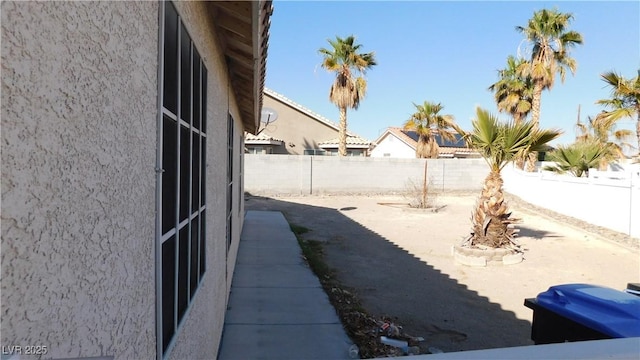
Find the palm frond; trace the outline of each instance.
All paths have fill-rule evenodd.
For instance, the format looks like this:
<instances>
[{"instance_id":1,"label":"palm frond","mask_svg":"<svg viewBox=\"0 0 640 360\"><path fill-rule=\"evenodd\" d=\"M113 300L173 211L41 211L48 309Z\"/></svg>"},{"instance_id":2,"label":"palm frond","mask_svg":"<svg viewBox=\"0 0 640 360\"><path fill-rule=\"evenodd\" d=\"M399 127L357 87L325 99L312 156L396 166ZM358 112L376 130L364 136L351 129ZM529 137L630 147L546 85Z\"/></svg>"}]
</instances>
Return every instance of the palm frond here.
<instances>
[{"instance_id":1,"label":"palm frond","mask_svg":"<svg viewBox=\"0 0 640 360\"><path fill-rule=\"evenodd\" d=\"M419 136L416 152L417 157L421 157L425 156L433 158L438 157L438 145L434 137L438 135L445 140L451 141L455 140L455 136L451 129L457 130L458 128L452 115L440 114L444 107L439 103L433 103L425 100L422 104L413 103L415 111L404 124L404 129L415 131Z\"/></svg>"},{"instance_id":2,"label":"palm frond","mask_svg":"<svg viewBox=\"0 0 640 360\"><path fill-rule=\"evenodd\" d=\"M577 177L581 177L587 173L590 168L598 168L603 158L607 156L607 149L601 144L595 141L576 142L576 143L566 146L560 146L555 150L549 153L547 159L556 163L551 166L546 166L544 170L562 173L568 172Z\"/></svg>"},{"instance_id":3,"label":"palm frond","mask_svg":"<svg viewBox=\"0 0 640 360\"><path fill-rule=\"evenodd\" d=\"M519 123L511 122L500 122L496 116L481 108L477 108L476 113L476 117L472 122L473 132L469 134L465 134L465 138L470 146L478 151L485 159L493 171L499 171L509 163L533 151L539 151L545 149L544 145L559 136L561 132L558 130L549 130L537 129L535 125L532 121L524 121Z\"/></svg>"},{"instance_id":4,"label":"palm frond","mask_svg":"<svg viewBox=\"0 0 640 360\"><path fill-rule=\"evenodd\" d=\"M327 39L332 49L321 48L317 51L324 57L321 66L331 72L335 73L336 77L334 82L331 87L329 95L329 99L340 108L350 108L357 109L361 101L365 96L367 87L366 81L363 76L359 76L359 74L364 74L365 70L377 65L373 53L359 53L362 44L355 44L355 36L351 35L344 38L337 36L333 39Z\"/></svg>"}]
</instances>

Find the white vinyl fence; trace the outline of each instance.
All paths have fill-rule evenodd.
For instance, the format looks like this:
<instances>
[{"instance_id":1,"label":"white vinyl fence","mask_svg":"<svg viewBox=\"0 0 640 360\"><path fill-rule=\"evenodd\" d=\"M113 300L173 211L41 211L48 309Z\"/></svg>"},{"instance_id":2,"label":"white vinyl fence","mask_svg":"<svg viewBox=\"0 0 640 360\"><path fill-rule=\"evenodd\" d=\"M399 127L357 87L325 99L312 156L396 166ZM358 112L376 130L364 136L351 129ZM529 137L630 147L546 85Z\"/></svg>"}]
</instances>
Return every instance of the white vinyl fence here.
<instances>
[{"instance_id":1,"label":"white vinyl fence","mask_svg":"<svg viewBox=\"0 0 640 360\"><path fill-rule=\"evenodd\" d=\"M638 168L629 169L625 171L605 172L590 170L588 178L579 178L569 175L561 175L545 171L534 173L528 173L512 167L508 167L503 170L504 185L505 191L515 195L532 204L600 226L614 230L640 239L640 176Z\"/></svg>"}]
</instances>

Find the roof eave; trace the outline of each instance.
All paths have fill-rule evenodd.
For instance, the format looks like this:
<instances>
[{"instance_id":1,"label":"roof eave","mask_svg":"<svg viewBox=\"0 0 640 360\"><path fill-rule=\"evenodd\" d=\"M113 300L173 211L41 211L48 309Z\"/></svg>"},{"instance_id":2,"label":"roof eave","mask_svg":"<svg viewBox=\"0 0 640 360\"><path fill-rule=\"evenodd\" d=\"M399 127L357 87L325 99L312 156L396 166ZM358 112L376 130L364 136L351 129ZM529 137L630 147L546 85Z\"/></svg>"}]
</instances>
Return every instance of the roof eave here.
<instances>
[{"instance_id":1,"label":"roof eave","mask_svg":"<svg viewBox=\"0 0 640 360\"><path fill-rule=\"evenodd\" d=\"M262 105L262 93L264 88L266 72L266 61L269 35L270 17L273 10L272 0L264 1L212 1L206 3L211 7L217 32L226 61L230 85L238 106L240 119L245 131L255 134L258 130Z\"/></svg>"}]
</instances>

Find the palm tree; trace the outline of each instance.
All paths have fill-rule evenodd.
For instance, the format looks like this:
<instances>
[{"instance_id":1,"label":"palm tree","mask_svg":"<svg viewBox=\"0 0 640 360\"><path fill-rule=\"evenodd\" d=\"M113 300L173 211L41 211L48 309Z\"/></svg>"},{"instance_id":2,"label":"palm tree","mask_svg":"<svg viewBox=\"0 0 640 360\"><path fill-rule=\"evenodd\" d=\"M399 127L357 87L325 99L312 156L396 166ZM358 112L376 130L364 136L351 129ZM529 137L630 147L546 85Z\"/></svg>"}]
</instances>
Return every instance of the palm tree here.
<instances>
[{"instance_id":1,"label":"palm tree","mask_svg":"<svg viewBox=\"0 0 640 360\"><path fill-rule=\"evenodd\" d=\"M576 125L579 133L577 137L577 142L593 142L599 145L602 149L603 154L598 165L598 169L605 170L609 163L624 157L624 149L633 147L624 140L633 135L633 131L626 129L615 129L616 123L619 119L614 116L609 116L608 112L602 112L594 118L588 116L588 122L585 124L579 123Z\"/></svg>"},{"instance_id":2,"label":"palm tree","mask_svg":"<svg viewBox=\"0 0 640 360\"><path fill-rule=\"evenodd\" d=\"M601 75L603 81L611 87L612 98L600 100L596 102L612 109L604 114L613 122L626 117L637 117L636 128L638 158L640 158L640 69L637 77L630 79L626 79L622 76L612 71Z\"/></svg>"},{"instance_id":3,"label":"palm tree","mask_svg":"<svg viewBox=\"0 0 640 360\"><path fill-rule=\"evenodd\" d=\"M533 84L531 78L522 76L518 69L523 67L527 62L527 60L521 59L517 59L511 55L507 59L507 67L501 70L498 70L499 80L487 89L494 92L494 97L500 112L505 112L511 115L516 123L518 123L527 117L531 110L533 93Z\"/></svg>"},{"instance_id":4,"label":"palm tree","mask_svg":"<svg viewBox=\"0 0 640 360\"><path fill-rule=\"evenodd\" d=\"M517 231L511 225L515 220L511 218L504 198L503 185L501 170L507 165L523 154L528 152L542 150L547 143L560 135L560 130L539 130L532 121L524 121L517 123L511 121L507 123L500 122L497 117L478 107L476 119L472 120L473 132L469 133L463 133L464 138L471 147L476 149L483 157L489 166L490 172L485 180L483 188L472 216L472 232L468 240L472 246L482 245L494 248L508 248L515 245L513 239Z\"/></svg>"},{"instance_id":5,"label":"palm tree","mask_svg":"<svg viewBox=\"0 0 640 360\"><path fill-rule=\"evenodd\" d=\"M523 76L520 70L527 64L527 60L523 59L518 59L510 55L507 59L507 67L498 71L500 79L487 89L494 92L494 97L499 111L509 113L517 124L528 116L531 111L531 107L533 94L533 83L530 77ZM520 169L524 169L524 163L528 154L524 154L522 158L516 159L516 166Z\"/></svg>"},{"instance_id":6,"label":"palm tree","mask_svg":"<svg viewBox=\"0 0 640 360\"><path fill-rule=\"evenodd\" d=\"M404 123L404 129L414 131L418 134L418 142L416 150L416 158L437 158L439 153L439 146L436 140L436 136L440 136L442 140L451 141L456 141L455 134L449 130L457 128L452 115L442 115L438 113L444 108L440 103L432 103L425 100L422 105L413 103L417 111Z\"/></svg>"},{"instance_id":7,"label":"palm tree","mask_svg":"<svg viewBox=\"0 0 640 360\"><path fill-rule=\"evenodd\" d=\"M329 100L339 108L340 114L339 141L338 152L340 156L346 156L347 108L357 109L366 92L367 83L364 77L366 70L371 68L376 65L373 52L367 53L359 53L362 44L355 44L355 39L352 35L343 39L337 36L335 40L328 39L331 49L320 48L318 52L324 56L321 66L331 72L334 72L336 76L335 80L330 89Z\"/></svg>"},{"instance_id":8,"label":"palm tree","mask_svg":"<svg viewBox=\"0 0 640 360\"><path fill-rule=\"evenodd\" d=\"M597 167L607 155L607 150L597 141L593 139L578 141L567 146L558 146L558 148L547 155L549 160L556 163L553 165L544 166L544 170L550 171L563 174L568 172L577 177L588 176L589 169Z\"/></svg>"},{"instance_id":9,"label":"palm tree","mask_svg":"<svg viewBox=\"0 0 640 360\"><path fill-rule=\"evenodd\" d=\"M560 80L564 82L567 68L574 75L578 63L570 55L570 49L583 42L581 33L566 30L574 16L570 13L562 13L556 9L550 10L544 9L535 12L526 27L517 26L516 30L522 33L531 46L531 56L529 61L521 65L522 75L530 77L533 83L533 91L531 111L531 119L535 127L539 126L541 97L543 90L552 88L554 84L556 73L560 75ZM529 154L528 170L533 170L537 154Z\"/></svg>"}]
</instances>

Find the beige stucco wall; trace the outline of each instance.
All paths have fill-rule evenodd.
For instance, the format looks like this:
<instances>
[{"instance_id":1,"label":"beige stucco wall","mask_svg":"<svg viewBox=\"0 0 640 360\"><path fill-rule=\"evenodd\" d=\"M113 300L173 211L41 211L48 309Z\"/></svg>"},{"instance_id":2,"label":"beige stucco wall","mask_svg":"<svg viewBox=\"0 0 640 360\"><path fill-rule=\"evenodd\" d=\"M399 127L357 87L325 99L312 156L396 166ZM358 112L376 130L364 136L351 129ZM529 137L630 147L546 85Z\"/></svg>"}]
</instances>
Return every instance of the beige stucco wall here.
<instances>
[{"instance_id":1,"label":"beige stucco wall","mask_svg":"<svg viewBox=\"0 0 640 360\"><path fill-rule=\"evenodd\" d=\"M266 127L263 133L278 139L283 140L284 144L282 146L274 147L273 154L283 154L302 155L305 149L319 149L318 143L329 140L338 138L338 130L320 122L312 118L308 115L276 99L265 93L263 107L268 107L276 110L278 117L276 121ZM293 148L290 144L294 144Z\"/></svg>"},{"instance_id":2,"label":"beige stucco wall","mask_svg":"<svg viewBox=\"0 0 640 360\"><path fill-rule=\"evenodd\" d=\"M155 160L157 92L157 3L75 2L2 2L2 256L2 346L44 345L48 347L47 357L66 357L116 355L121 358L147 358L155 354L154 250Z\"/></svg>"},{"instance_id":3,"label":"beige stucco wall","mask_svg":"<svg viewBox=\"0 0 640 360\"><path fill-rule=\"evenodd\" d=\"M104 355L126 360L156 357L155 251L156 163L158 108L158 2L2 2L2 106L1 153L2 167L1 320L1 345L47 345L49 358L88 357ZM234 192L234 242L228 252L225 239L227 142L226 125L229 110L236 120L236 149L241 149L242 128L234 99L229 97L227 72L215 39L213 26L202 4L182 2L175 4L208 69L207 212L207 272L178 335L169 358L216 358L243 217L241 189ZM241 184L239 172L241 159L236 157L234 183Z\"/></svg>"}]
</instances>

